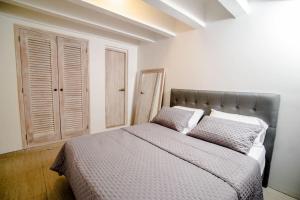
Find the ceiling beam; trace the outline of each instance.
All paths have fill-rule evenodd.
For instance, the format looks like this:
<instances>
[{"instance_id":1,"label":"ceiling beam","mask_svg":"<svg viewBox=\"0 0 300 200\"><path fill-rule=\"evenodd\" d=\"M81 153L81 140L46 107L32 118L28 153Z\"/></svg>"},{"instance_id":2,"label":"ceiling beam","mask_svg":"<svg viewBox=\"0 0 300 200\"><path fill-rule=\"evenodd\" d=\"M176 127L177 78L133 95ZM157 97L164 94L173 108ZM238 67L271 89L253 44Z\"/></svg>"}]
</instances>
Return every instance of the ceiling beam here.
<instances>
[{"instance_id":1,"label":"ceiling beam","mask_svg":"<svg viewBox=\"0 0 300 200\"><path fill-rule=\"evenodd\" d=\"M10 0L4 0L4 2L18 6L38 12L52 16L58 17L67 20L77 23L78 23L98 29L108 31L122 35L122 36L134 39L145 42L154 42L157 40L156 39L152 37L148 37L148 33L146 37L141 31L141 34L137 34L136 32L132 32L129 30L127 30L111 24L110 25L86 18L80 17L80 13L77 13L77 15L73 13L68 12L68 8L64 8L65 12L61 12L58 8L54 10L54 4L51 4L52 7L43 6L42 4L38 5L33 3L34 1L11 0Z\"/></svg>"},{"instance_id":2,"label":"ceiling beam","mask_svg":"<svg viewBox=\"0 0 300 200\"><path fill-rule=\"evenodd\" d=\"M101 4L101 1L85 0L67 0L69 1L76 4L86 8L88 8L96 11L102 13L112 16L136 25L147 29L161 35L165 37L175 37L176 33L172 30L169 29L144 20L139 19L140 15L139 17L135 16L131 16L130 9L129 11L128 9L126 13L126 7L124 9L124 13L119 12L109 9L105 7L106 2L104 0ZM147 4L143 5L143 1L140 2L138 1L134 3L137 5L145 9L146 9L145 5L149 7ZM145 11L147 15L151 15L151 10L147 10ZM163 17L168 17L170 18L167 14ZM160 21L164 21L163 19ZM159 16L162 17L164 16Z\"/></svg>"},{"instance_id":3,"label":"ceiling beam","mask_svg":"<svg viewBox=\"0 0 300 200\"><path fill-rule=\"evenodd\" d=\"M202 18L197 17L192 13L173 2L169 0L144 0L144 1L157 8L180 21L181 21L196 29L199 28L205 27L207 25L206 24Z\"/></svg>"},{"instance_id":4,"label":"ceiling beam","mask_svg":"<svg viewBox=\"0 0 300 200\"><path fill-rule=\"evenodd\" d=\"M135 39L131 37L126 37L123 35L100 29L95 28L87 25L74 22L69 20L65 20L59 17L49 15L38 12L18 6L12 4L8 4L0 0L0 12L3 16L13 18L17 20L16 23L21 24L25 26L31 26L29 27L40 29L39 25L45 25L50 28L50 27L55 28L51 31L55 31L55 29L58 29L69 31L71 30L74 33L85 33L94 37L104 38L108 38L113 41L117 41L124 42L129 44L140 45L140 40Z\"/></svg>"},{"instance_id":5,"label":"ceiling beam","mask_svg":"<svg viewBox=\"0 0 300 200\"><path fill-rule=\"evenodd\" d=\"M218 0L223 7L232 14L234 18L237 18L243 15L249 14L250 10L250 9L249 5L248 0Z\"/></svg>"}]
</instances>

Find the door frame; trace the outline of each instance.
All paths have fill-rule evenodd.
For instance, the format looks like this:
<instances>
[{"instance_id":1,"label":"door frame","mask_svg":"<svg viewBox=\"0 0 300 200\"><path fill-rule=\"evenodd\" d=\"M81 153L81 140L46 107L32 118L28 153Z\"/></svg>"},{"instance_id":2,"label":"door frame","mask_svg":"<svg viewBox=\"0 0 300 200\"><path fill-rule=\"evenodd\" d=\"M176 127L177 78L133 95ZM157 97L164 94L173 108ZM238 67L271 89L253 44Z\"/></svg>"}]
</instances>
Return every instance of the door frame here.
<instances>
[{"instance_id":1,"label":"door frame","mask_svg":"<svg viewBox=\"0 0 300 200\"><path fill-rule=\"evenodd\" d=\"M87 58L86 60L87 64L87 76L86 78L88 91L87 92L87 107L88 105L87 111L88 109L87 120L88 128L86 132L89 134L90 130L90 106L89 77L89 41L85 39L78 38L71 36L66 35L53 32L42 29L38 29L22 25L16 24L13 25L14 33L15 51L16 65L17 83L18 101L19 105L20 121L21 130L22 146L23 149L27 149L31 148L59 142L68 140L70 138L54 141L44 142L42 143L29 145L27 141L26 125L25 112L24 100L23 95L23 91L22 72L21 51L20 34L22 29L24 29L36 32L41 32L51 34L56 36L57 37L62 37L69 38L77 40L85 41L87 45L87 50L86 54Z\"/></svg>"},{"instance_id":2,"label":"door frame","mask_svg":"<svg viewBox=\"0 0 300 200\"><path fill-rule=\"evenodd\" d=\"M107 128L113 128L117 127L124 126L128 123L128 49L124 49L112 46L105 46L104 52L104 56L105 58L106 50L108 50L123 53L125 54L125 67L124 72L125 80L124 78L125 90L124 108L124 124L122 125L110 126L108 127L106 124L107 119L106 104L106 93L105 96L105 127ZM105 60L105 94L107 90L106 77L106 58Z\"/></svg>"}]
</instances>

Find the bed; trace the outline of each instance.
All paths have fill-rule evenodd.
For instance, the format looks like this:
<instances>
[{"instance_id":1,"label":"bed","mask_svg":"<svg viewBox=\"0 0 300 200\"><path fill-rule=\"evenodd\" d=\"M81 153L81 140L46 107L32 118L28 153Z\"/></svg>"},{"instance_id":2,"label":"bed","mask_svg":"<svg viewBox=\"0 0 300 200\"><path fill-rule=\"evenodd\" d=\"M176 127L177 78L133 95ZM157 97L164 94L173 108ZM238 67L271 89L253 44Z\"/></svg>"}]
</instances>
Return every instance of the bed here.
<instances>
[{"instance_id":1,"label":"bed","mask_svg":"<svg viewBox=\"0 0 300 200\"><path fill-rule=\"evenodd\" d=\"M226 199L230 200L239 199L263 199L262 189L261 185L267 186L274 141L276 133L276 128L279 105L279 95L268 94L241 93L172 89L170 106L178 105L203 109L207 115L212 107L223 111L259 117L269 124L263 150L254 149L252 153L257 159L218 145L180 134L173 130L154 123L148 123L81 137L70 140L64 145L51 169L66 176L77 199L102 199L106 200L123 199L162 199L166 200L183 199ZM262 177L261 175L262 167L264 168Z\"/></svg>"}]
</instances>

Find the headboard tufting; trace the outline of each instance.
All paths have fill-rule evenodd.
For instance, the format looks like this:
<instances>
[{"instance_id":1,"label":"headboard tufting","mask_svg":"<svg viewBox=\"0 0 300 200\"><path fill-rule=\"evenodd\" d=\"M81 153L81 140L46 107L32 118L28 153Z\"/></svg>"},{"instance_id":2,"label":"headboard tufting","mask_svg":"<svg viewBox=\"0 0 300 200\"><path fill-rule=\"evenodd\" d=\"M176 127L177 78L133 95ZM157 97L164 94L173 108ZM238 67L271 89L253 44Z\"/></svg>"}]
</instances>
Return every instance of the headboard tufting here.
<instances>
[{"instance_id":1,"label":"headboard tufting","mask_svg":"<svg viewBox=\"0 0 300 200\"><path fill-rule=\"evenodd\" d=\"M258 117L264 120L269 126L264 143L266 150L266 159L265 168L263 176L263 186L266 187L268 186L268 182L270 169L273 150L276 133L277 122L279 109L280 100L280 96L276 94L253 93L235 92L208 91L200 90L172 89L171 88L171 92L170 107L178 105L183 106L203 109L206 115L209 115L211 109L215 109L221 111L238 114Z\"/></svg>"}]
</instances>

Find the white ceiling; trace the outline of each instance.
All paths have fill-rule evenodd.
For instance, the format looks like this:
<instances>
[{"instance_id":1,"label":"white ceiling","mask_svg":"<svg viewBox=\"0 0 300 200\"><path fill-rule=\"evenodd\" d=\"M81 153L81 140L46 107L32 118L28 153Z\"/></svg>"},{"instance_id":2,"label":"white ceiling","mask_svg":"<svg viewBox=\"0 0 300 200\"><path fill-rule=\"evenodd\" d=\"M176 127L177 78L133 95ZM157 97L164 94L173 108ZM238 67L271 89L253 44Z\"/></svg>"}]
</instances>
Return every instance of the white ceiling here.
<instances>
[{"instance_id":1,"label":"white ceiling","mask_svg":"<svg viewBox=\"0 0 300 200\"><path fill-rule=\"evenodd\" d=\"M52 21L65 21L71 23L76 27L76 24L82 28L86 27L87 31L101 34L105 33L112 37L134 43L139 42L154 42L165 38L174 37L181 32L193 29L204 28L212 21L238 17L249 12L248 0L50 0L0 0L0 11L25 17L29 17L34 18L36 15L40 18L50 17Z\"/></svg>"}]
</instances>

